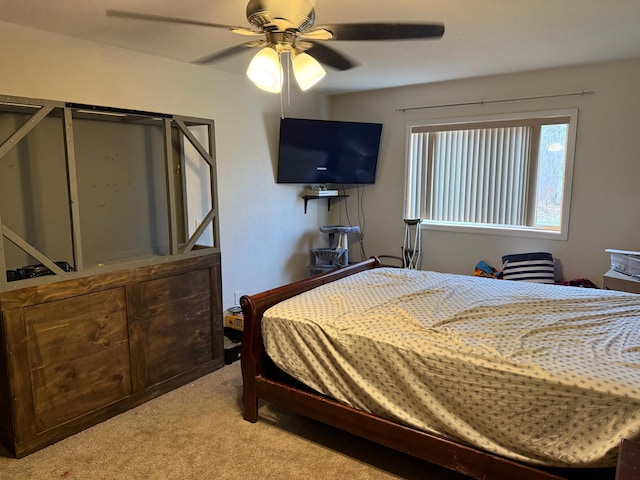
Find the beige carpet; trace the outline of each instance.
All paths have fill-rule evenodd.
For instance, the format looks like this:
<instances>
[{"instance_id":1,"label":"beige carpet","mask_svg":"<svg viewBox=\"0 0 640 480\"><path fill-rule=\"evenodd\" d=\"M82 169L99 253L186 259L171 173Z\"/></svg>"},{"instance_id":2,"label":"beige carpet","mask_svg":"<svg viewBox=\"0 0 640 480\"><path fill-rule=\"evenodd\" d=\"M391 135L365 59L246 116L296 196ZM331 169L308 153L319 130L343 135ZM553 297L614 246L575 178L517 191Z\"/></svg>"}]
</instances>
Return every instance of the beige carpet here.
<instances>
[{"instance_id":1,"label":"beige carpet","mask_svg":"<svg viewBox=\"0 0 640 480\"><path fill-rule=\"evenodd\" d=\"M241 414L241 384L240 363L236 362L198 380L22 459L14 459L0 446L0 480L78 479L181 479L234 479L301 479L387 479L391 478L459 480L463 477L308 419L288 413L270 405L261 406L259 421L254 424L244 421Z\"/></svg>"}]
</instances>

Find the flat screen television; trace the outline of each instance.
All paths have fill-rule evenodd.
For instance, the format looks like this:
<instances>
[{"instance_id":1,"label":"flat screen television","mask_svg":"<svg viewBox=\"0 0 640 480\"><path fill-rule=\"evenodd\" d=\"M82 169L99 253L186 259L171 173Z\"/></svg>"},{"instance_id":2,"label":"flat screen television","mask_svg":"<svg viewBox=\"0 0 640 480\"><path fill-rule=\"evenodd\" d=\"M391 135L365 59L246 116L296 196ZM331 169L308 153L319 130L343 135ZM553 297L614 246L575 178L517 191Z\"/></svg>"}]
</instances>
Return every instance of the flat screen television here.
<instances>
[{"instance_id":1,"label":"flat screen television","mask_svg":"<svg viewBox=\"0 0 640 480\"><path fill-rule=\"evenodd\" d=\"M373 184L375 180L383 124L373 123L287 118L282 118L280 125L277 183L294 183L315 185L334 184Z\"/></svg>"}]
</instances>

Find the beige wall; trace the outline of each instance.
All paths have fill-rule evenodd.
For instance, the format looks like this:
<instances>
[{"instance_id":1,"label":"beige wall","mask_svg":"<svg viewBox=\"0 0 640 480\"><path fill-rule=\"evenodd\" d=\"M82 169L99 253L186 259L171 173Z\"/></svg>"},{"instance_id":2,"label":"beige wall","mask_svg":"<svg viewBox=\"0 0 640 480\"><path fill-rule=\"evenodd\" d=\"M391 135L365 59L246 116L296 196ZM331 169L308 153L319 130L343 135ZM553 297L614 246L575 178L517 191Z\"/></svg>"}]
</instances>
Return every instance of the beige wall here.
<instances>
[{"instance_id":1,"label":"beige wall","mask_svg":"<svg viewBox=\"0 0 640 480\"><path fill-rule=\"evenodd\" d=\"M579 109L577 140L568 241L531 239L496 235L455 233L423 230L424 268L451 273L471 273L479 259L499 268L503 254L532 251L548 251L560 260L564 279L587 277L599 285L610 262L604 248L640 250L640 218L638 208L637 184L640 177L640 158L637 144L640 125L640 95L637 89L640 76L640 59L474 79L334 96L330 99L331 117L336 119L384 122L381 157L376 185L365 187L364 204L367 224L365 242L368 254L399 254L404 230L402 219L406 124L411 121L436 118L451 118L494 113L530 111L574 107ZM405 113L396 112L396 108L536 96L594 90L594 95L418 110ZM352 204L357 200L353 195L348 199Z\"/></svg>"},{"instance_id":2,"label":"beige wall","mask_svg":"<svg viewBox=\"0 0 640 480\"><path fill-rule=\"evenodd\" d=\"M281 105L279 97L261 92L249 84L245 77L120 49L108 47L0 22L0 94L100 105L215 119L218 172L224 307L233 305L233 292L254 293L305 275L309 247L318 240L318 226L326 224L326 209L312 207L305 216L299 187L276 185L274 179L275 160ZM321 118L326 112L326 96L292 91L292 103L284 106L285 115ZM0 204L0 211L10 206Z\"/></svg>"},{"instance_id":3,"label":"beige wall","mask_svg":"<svg viewBox=\"0 0 640 480\"><path fill-rule=\"evenodd\" d=\"M361 196L352 190L348 203L338 202L328 218L323 201L310 203L305 216L299 187L274 184L278 126L281 109L280 99L252 88L245 77L115 48L111 48L0 22L0 94L93 104L211 118L216 121L216 150L218 165L224 306L233 304L233 292L253 293L304 276L310 247L323 245L317 227L329 223L366 224L365 239L366 255L399 253L403 233L402 204L406 123L418 119L572 107L579 107L578 141L574 174L572 208L568 241L556 241L424 231L425 268L469 274L479 259L498 267L502 254L543 249L551 252L562 262L565 278L587 277L598 283L609 262L604 248L640 249L640 219L635 212L637 205L635 189L640 169L635 141L640 120L640 97L635 89L640 73L640 60L576 67L335 96L328 101L323 95L293 91L291 104L284 104L284 115L325 119L330 110L332 118L384 122L383 142L377 184L363 188ZM541 95L594 89L596 95L462 107L434 109L400 113L395 108L425 105ZM364 210L357 209L360 196Z\"/></svg>"}]
</instances>

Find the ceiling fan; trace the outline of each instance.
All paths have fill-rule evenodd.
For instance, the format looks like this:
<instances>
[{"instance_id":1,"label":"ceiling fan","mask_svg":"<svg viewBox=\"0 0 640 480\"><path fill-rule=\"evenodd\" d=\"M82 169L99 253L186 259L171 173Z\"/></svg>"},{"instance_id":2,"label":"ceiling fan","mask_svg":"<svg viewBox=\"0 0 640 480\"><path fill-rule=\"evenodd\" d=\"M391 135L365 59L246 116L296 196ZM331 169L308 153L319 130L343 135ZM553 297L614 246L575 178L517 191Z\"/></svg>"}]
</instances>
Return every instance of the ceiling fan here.
<instances>
[{"instance_id":1,"label":"ceiling fan","mask_svg":"<svg viewBox=\"0 0 640 480\"><path fill-rule=\"evenodd\" d=\"M246 8L246 16L251 27L234 26L203 21L119 10L106 10L108 16L132 19L221 28L244 36L261 37L217 52L194 61L198 64L210 64L242 52L249 48L262 47L252 60L247 71L249 77L260 89L277 93L281 91L283 82L282 55L288 56L296 79L301 89L306 90L319 81L326 73L320 63L342 71L358 66L356 62L334 49L325 45L323 41L372 41L441 38L444 33L444 25L437 23L346 23L315 26L315 10L309 0L250 0Z\"/></svg>"}]
</instances>

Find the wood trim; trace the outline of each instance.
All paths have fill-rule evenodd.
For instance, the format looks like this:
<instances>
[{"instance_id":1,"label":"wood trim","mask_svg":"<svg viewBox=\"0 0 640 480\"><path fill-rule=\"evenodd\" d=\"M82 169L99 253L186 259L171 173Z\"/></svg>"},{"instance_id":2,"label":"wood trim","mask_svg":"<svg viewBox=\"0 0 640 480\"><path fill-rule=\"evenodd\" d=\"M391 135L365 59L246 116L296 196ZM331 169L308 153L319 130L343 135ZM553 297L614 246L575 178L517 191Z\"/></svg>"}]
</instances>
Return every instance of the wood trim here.
<instances>
[{"instance_id":1,"label":"wood trim","mask_svg":"<svg viewBox=\"0 0 640 480\"><path fill-rule=\"evenodd\" d=\"M57 275L66 275L66 272L59 267L51 260L39 251L25 241L18 235L5 225L0 225L1 229L0 233L1 233L0 237L4 236L6 238L31 256L39 261Z\"/></svg>"},{"instance_id":2,"label":"wood trim","mask_svg":"<svg viewBox=\"0 0 640 480\"><path fill-rule=\"evenodd\" d=\"M211 254L182 259L172 259L172 261L135 268L133 276L129 270L120 270L103 274L77 278L5 292L0 292L0 305L6 310L52 301L68 296L71 288L78 295L89 293L119 286L125 286L138 282L200 268L206 268L220 264L220 253L212 253Z\"/></svg>"},{"instance_id":3,"label":"wood trim","mask_svg":"<svg viewBox=\"0 0 640 480\"><path fill-rule=\"evenodd\" d=\"M189 252L195 245L198 240L210 223L212 227L214 248L219 248L219 235L217 226L218 222L217 215L217 171L215 157L214 121L205 122L199 121L185 117L174 117L174 121L182 135L181 143L185 137L190 144L194 147L202 158L209 164L211 208L199 226L181 250L181 253ZM206 126L209 152L204 147L189 129L187 123L191 123L194 126ZM188 225L185 225L185 233L189 230ZM188 186L184 185L185 193Z\"/></svg>"},{"instance_id":4,"label":"wood trim","mask_svg":"<svg viewBox=\"0 0 640 480\"><path fill-rule=\"evenodd\" d=\"M83 263L82 244L80 230L80 220L78 194L78 186L76 170L76 163L72 113L70 109L64 108L64 137L67 172L71 222L74 262L75 271L83 271Z\"/></svg>"},{"instance_id":5,"label":"wood trim","mask_svg":"<svg viewBox=\"0 0 640 480\"><path fill-rule=\"evenodd\" d=\"M174 183L175 167L173 159L173 147L171 123L171 119L164 119L164 146L167 196L168 208L169 246L170 254L175 255L178 251L178 242L176 210L176 189Z\"/></svg>"},{"instance_id":6,"label":"wood trim","mask_svg":"<svg viewBox=\"0 0 640 480\"><path fill-rule=\"evenodd\" d=\"M222 284L220 280L222 277L221 263L212 264L209 271L211 286L211 302L213 342L211 356L213 362L217 363L221 362L224 363L224 329L222 295Z\"/></svg>"},{"instance_id":7,"label":"wood trim","mask_svg":"<svg viewBox=\"0 0 640 480\"><path fill-rule=\"evenodd\" d=\"M55 108L52 106L40 106L42 107L6 140L0 146L0 159L14 147Z\"/></svg>"},{"instance_id":8,"label":"wood trim","mask_svg":"<svg viewBox=\"0 0 640 480\"><path fill-rule=\"evenodd\" d=\"M209 151L214 161L211 165L210 172L210 186L211 190L210 194L212 203L212 209L216 214L212 221L213 239L214 247L218 249L220 248L219 228L219 218L217 214L218 210L217 185L217 169L215 137L215 122L211 121L208 125Z\"/></svg>"},{"instance_id":9,"label":"wood trim","mask_svg":"<svg viewBox=\"0 0 640 480\"><path fill-rule=\"evenodd\" d=\"M34 400L30 381L31 377L28 358L28 337L24 320L24 314L22 308L18 308L2 312L4 330L6 338L8 371L9 378L12 379L9 388L15 439L19 441L35 436L37 432L35 422L30 421L34 407Z\"/></svg>"},{"instance_id":10,"label":"wood trim","mask_svg":"<svg viewBox=\"0 0 640 480\"><path fill-rule=\"evenodd\" d=\"M6 266L5 250L4 248L3 227L2 218L0 215L0 289L5 288L8 282L6 272L7 271Z\"/></svg>"},{"instance_id":11,"label":"wood trim","mask_svg":"<svg viewBox=\"0 0 640 480\"><path fill-rule=\"evenodd\" d=\"M214 209L211 209L200 224L180 253L185 253L191 251L202 234L209 224L215 221L215 215L216 213Z\"/></svg>"},{"instance_id":12,"label":"wood trim","mask_svg":"<svg viewBox=\"0 0 640 480\"><path fill-rule=\"evenodd\" d=\"M10 445L15 435L13 428L13 412L9 386L9 380L8 363L7 354L8 356L3 316L0 312L0 441L6 445Z\"/></svg>"},{"instance_id":13,"label":"wood trim","mask_svg":"<svg viewBox=\"0 0 640 480\"><path fill-rule=\"evenodd\" d=\"M205 161L211 166L215 165L215 161L212 154L207 152L198 140L194 136L182 120L174 118L175 123L179 128L181 132L189 141L192 145L198 152Z\"/></svg>"},{"instance_id":14,"label":"wood trim","mask_svg":"<svg viewBox=\"0 0 640 480\"><path fill-rule=\"evenodd\" d=\"M148 371L146 362L145 349L145 341L143 331L142 319L134 315L129 317L128 327L129 337L129 353L131 365L131 387L134 394L144 391L149 385ZM135 285L128 285L125 289L126 294L127 312L135 311L134 305L139 304L140 300L138 299L139 289L135 289Z\"/></svg>"}]
</instances>

